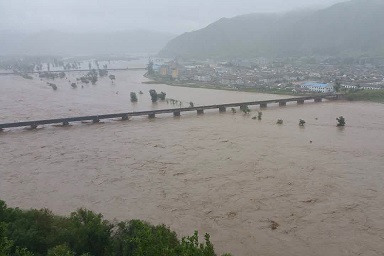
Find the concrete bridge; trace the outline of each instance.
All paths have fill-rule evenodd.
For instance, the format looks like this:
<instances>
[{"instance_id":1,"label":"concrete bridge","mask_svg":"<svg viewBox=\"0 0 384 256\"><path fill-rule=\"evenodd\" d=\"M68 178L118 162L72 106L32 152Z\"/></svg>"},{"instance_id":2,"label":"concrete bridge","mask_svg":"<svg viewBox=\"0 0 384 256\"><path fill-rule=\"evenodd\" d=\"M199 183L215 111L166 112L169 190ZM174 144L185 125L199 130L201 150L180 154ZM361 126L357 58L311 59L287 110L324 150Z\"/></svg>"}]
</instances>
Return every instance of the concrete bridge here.
<instances>
[{"instance_id":1,"label":"concrete bridge","mask_svg":"<svg viewBox=\"0 0 384 256\"><path fill-rule=\"evenodd\" d=\"M180 116L182 112L188 112L195 111L199 115L204 113L204 110L217 109L221 112L226 112L227 108L234 108L244 106L258 105L262 108L266 108L269 104L277 104L280 106L285 106L289 102L295 102L298 104L304 104L304 102L312 100L315 102L320 102L324 99L331 99L335 100L340 99L345 95L339 94L322 94L320 95L316 95L296 97L282 99L278 99L258 101L243 102L223 104L180 108L163 109L155 110L132 112L109 114L85 116L41 120L16 122L10 123L0 123L0 131L6 128L27 127L34 129L41 125L56 124L62 124L63 126L67 126L72 122L77 122L90 121L94 123L97 123L104 119L110 119L119 118L122 120L127 120L131 117L138 116L147 116L154 119L156 115L168 113L173 113L174 116Z\"/></svg>"}]
</instances>

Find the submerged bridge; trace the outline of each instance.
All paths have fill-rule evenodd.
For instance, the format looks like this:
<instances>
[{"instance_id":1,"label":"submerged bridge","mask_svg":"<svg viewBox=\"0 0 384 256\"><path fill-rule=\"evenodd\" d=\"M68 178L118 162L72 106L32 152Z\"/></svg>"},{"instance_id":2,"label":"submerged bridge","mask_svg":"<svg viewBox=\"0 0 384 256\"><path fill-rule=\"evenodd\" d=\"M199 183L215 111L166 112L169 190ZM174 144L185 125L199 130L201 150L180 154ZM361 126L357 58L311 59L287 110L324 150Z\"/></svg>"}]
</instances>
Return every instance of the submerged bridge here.
<instances>
[{"instance_id":1,"label":"submerged bridge","mask_svg":"<svg viewBox=\"0 0 384 256\"><path fill-rule=\"evenodd\" d=\"M195 111L199 114L203 114L204 110L217 109L221 112L226 112L226 108L234 108L243 106L258 105L262 108L266 108L268 104L277 104L280 106L285 106L289 102L297 102L297 104L304 104L305 101L309 101L320 102L324 99L331 99L335 100L343 98L344 95L340 94L324 94L320 95L316 95L279 99L256 101L233 103L213 105L198 106L194 107L177 108L153 110L146 111L130 112L110 114L71 117L52 119L6 123L0 123L0 131L6 128L27 127L34 129L41 125L56 124L62 124L63 126L67 126L72 122L81 122L90 121L94 123L97 123L104 119L110 119L119 118L122 120L127 120L131 117L138 116L147 116L154 119L157 114L173 113L174 116L180 116L182 112L188 112Z\"/></svg>"}]
</instances>

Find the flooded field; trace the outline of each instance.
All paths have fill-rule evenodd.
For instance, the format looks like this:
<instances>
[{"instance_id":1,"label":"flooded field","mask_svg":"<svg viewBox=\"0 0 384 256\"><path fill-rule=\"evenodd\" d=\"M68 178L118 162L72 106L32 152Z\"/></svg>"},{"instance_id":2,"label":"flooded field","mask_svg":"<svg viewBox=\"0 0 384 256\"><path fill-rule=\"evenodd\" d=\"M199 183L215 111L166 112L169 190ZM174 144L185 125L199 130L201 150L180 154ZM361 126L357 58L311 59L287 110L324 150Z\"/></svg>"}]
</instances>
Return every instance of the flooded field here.
<instances>
[{"instance_id":1,"label":"flooded field","mask_svg":"<svg viewBox=\"0 0 384 256\"><path fill-rule=\"evenodd\" d=\"M0 132L0 198L13 207L40 208L47 207L60 214L67 214L79 207L85 207L102 213L109 219L143 219L155 224L164 223L181 235L191 235L196 228L200 233L209 232L218 252L229 252L240 255L384 255L384 105L371 103L331 102L316 103L310 102L303 105L289 104L285 107L271 106L264 110L262 120L252 120L258 108L254 107L249 115L207 111L203 116L189 113L175 119L172 115L161 115L154 119L136 118L126 122L112 120L98 124L74 124L68 127L46 126L36 130L16 129ZM116 80L113 84L108 78L102 78L97 84L72 89L68 80L73 81L79 74L73 73L66 79L55 81L59 89L55 91L37 78L30 81L17 76L0 76L0 122L15 121L174 107L165 102L151 103L148 91L153 88L167 93L167 97L182 101L186 107L191 100L197 105L280 98L285 96L175 87L163 85L144 85L143 71L115 72ZM129 92L143 90L137 104L130 103ZM337 129L335 118L341 115L346 118L347 127ZM306 121L304 128L297 125L300 118ZM277 119L284 119L284 125L276 125Z\"/></svg>"}]
</instances>

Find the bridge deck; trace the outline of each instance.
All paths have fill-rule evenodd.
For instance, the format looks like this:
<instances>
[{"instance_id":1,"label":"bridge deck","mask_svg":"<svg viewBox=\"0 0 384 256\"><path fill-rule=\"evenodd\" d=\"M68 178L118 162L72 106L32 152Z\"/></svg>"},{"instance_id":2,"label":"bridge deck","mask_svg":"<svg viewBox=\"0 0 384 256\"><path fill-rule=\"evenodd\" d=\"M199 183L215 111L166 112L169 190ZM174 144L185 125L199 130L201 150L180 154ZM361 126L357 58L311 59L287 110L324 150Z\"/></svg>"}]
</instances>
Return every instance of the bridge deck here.
<instances>
[{"instance_id":1,"label":"bridge deck","mask_svg":"<svg viewBox=\"0 0 384 256\"><path fill-rule=\"evenodd\" d=\"M89 121L98 122L103 119L123 118L128 119L128 117L139 116L145 116L168 113L176 113L192 111L198 111L212 109L217 109L231 107L238 107L244 105L261 105L274 103L287 102L301 101L317 99L330 98L332 99L337 98L337 95L314 95L316 96L293 97L294 98L279 99L256 101L244 102L221 104L200 106L192 107L178 108L164 109L144 111L132 112L119 113L98 115L94 115L62 118L41 120L4 123L0 124L0 129L8 128L25 127L31 126L35 128L40 125L55 124L69 124L70 122L74 122Z\"/></svg>"}]
</instances>

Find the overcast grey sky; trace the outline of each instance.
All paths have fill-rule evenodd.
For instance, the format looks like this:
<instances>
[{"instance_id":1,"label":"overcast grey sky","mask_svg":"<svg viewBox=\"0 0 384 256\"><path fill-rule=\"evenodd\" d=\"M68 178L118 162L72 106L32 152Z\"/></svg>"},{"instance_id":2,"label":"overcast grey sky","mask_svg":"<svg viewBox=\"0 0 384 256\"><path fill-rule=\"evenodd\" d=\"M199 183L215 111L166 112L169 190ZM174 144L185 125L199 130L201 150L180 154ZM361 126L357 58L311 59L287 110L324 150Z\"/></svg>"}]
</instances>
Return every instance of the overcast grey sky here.
<instances>
[{"instance_id":1,"label":"overcast grey sky","mask_svg":"<svg viewBox=\"0 0 384 256\"><path fill-rule=\"evenodd\" d=\"M199 29L222 17L231 17L243 14L259 12L282 12L299 8L318 7L325 7L343 0L220 0L94 0L0 0L0 30L10 30L35 31L51 29L66 31L98 31L148 29L178 34Z\"/></svg>"}]
</instances>

